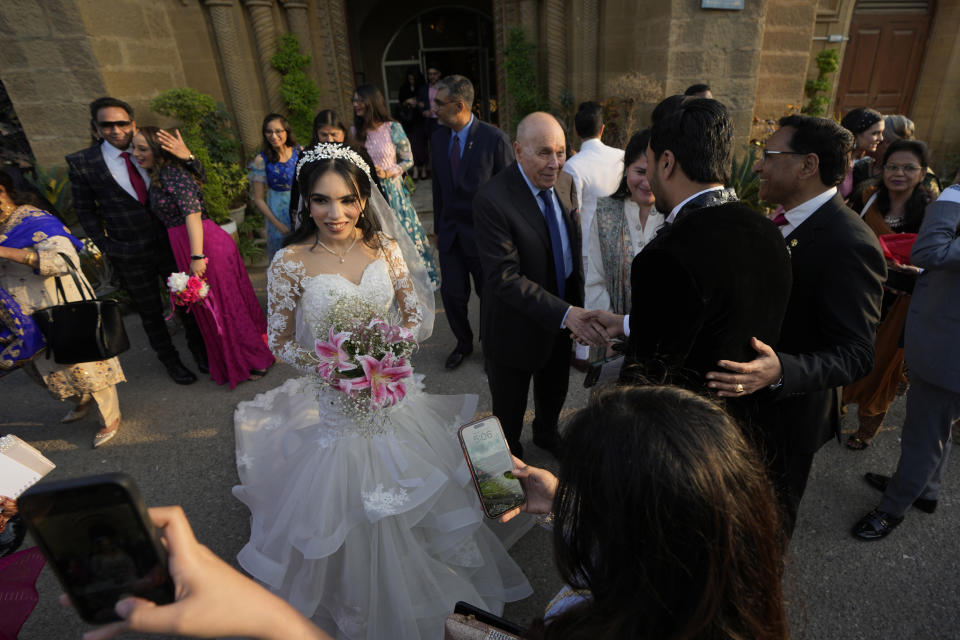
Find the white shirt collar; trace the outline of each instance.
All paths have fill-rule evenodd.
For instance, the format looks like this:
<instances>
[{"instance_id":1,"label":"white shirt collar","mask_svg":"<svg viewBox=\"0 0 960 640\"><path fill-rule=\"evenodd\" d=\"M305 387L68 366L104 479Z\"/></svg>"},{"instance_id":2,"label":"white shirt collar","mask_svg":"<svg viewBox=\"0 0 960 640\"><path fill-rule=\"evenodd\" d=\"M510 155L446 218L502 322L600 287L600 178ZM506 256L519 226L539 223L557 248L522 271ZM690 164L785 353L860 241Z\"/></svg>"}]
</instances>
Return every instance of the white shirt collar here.
<instances>
[{"instance_id":1,"label":"white shirt collar","mask_svg":"<svg viewBox=\"0 0 960 640\"><path fill-rule=\"evenodd\" d=\"M126 149L119 149L117 148L106 140L102 140L102 153L106 154L110 154L111 157L119 157L124 152L130 152L132 148L132 144Z\"/></svg>"},{"instance_id":2,"label":"white shirt collar","mask_svg":"<svg viewBox=\"0 0 960 640\"><path fill-rule=\"evenodd\" d=\"M712 191L723 190L724 186L715 186L702 190L691 195L675 206L667 217L665 223L671 224L674 222L677 215L684 205L693 199L702 194Z\"/></svg>"},{"instance_id":3,"label":"white shirt collar","mask_svg":"<svg viewBox=\"0 0 960 640\"><path fill-rule=\"evenodd\" d=\"M832 199L837 192L836 186L831 188L788 211L784 211L784 215L787 220L788 224L781 226L781 233L785 237L805 221L817 210L827 202Z\"/></svg>"},{"instance_id":4,"label":"white shirt collar","mask_svg":"<svg viewBox=\"0 0 960 640\"><path fill-rule=\"evenodd\" d=\"M604 145L599 137L595 138L590 138L581 142L580 151L592 147L603 147L607 145Z\"/></svg>"},{"instance_id":5,"label":"white shirt collar","mask_svg":"<svg viewBox=\"0 0 960 640\"><path fill-rule=\"evenodd\" d=\"M521 174L528 187L531 191L535 199L539 197L539 194L542 189L539 188L532 184L532 183L525 174L519 161L516 163L517 167ZM552 187L546 190L553 195L553 189Z\"/></svg>"}]
</instances>

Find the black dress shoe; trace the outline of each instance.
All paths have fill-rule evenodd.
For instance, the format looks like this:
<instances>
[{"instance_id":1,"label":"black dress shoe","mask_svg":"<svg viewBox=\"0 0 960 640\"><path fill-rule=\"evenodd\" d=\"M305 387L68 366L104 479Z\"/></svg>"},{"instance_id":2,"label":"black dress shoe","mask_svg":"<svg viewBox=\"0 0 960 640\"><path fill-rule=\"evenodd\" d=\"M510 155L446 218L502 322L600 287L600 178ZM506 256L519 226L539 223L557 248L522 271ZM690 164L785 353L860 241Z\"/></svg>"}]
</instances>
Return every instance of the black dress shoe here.
<instances>
[{"instance_id":1,"label":"black dress shoe","mask_svg":"<svg viewBox=\"0 0 960 640\"><path fill-rule=\"evenodd\" d=\"M855 538L866 541L878 540L885 537L904 520L903 516L897 517L878 509L874 509L863 517L852 529L852 534Z\"/></svg>"},{"instance_id":2,"label":"black dress shoe","mask_svg":"<svg viewBox=\"0 0 960 640\"><path fill-rule=\"evenodd\" d=\"M885 492L891 478L885 475L867 472L864 476L866 482L879 491ZM913 502L913 506L920 510L931 514L935 512L937 507L938 501L933 499L918 498Z\"/></svg>"},{"instance_id":3,"label":"black dress shoe","mask_svg":"<svg viewBox=\"0 0 960 640\"><path fill-rule=\"evenodd\" d=\"M168 363L165 365L169 376L176 383L182 385L187 385L195 383L197 379L196 375L179 362Z\"/></svg>"},{"instance_id":4,"label":"black dress shoe","mask_svg":"<svg viewBox=\"0 0 960 640\"><path fill-rule=\"evenodd\" d=\"M200 373L205 374L209 374L209 368L208 359L206 353L200 353L194 352L193 354L194 360Z\"/></svg>"},{"instance_id":5,"label":"black dress shoe","mask_svg":"<svg viewBox=\"0 0 960 640\"><path fill-rule=\"evenodd\" d=\"M445 362L445 369L456 369L469 354L469 352L465 353L458 350L454 350L448 357Z\"/></svg>"}]
</instances>

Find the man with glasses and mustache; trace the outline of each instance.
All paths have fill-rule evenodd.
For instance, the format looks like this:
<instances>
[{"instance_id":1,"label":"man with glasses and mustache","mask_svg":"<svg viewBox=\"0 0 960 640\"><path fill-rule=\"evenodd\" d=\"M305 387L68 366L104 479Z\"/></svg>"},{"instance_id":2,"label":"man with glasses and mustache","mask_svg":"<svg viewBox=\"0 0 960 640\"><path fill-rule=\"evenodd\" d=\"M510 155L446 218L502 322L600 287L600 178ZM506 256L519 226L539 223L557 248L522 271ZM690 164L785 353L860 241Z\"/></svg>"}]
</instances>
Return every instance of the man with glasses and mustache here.
<instances>
[{"instance_id":1,"label":"man with glasses and mustache","mask_svg":"<svg viewBox=\"0 0 960 640\"><path fill-rule=\"evenodd\" d=\"M784 211L774 218L791 253L793 284L778 343L771 346L754 337L751 343L758 355L748 363L720 359L716 370L707 374L708 386L722 397L735 398L754 393L760 403L759 428L754 434L768 464L784 513L786 535L792 534L800 501L805 489L814 453L833 436L840 440L840 404L842 387L868 374L874 363L874 334L880 318L882 285L886 277L886 264L874 233L844 204L837 187L845 178L854 136L831 119L796 115L782 118L753 169L760 177L759 195L762 201L782 205Z\"/></svg>"},{"instance_id":2,"label":"man with glasses and mustache","mask_svg":"<svg viewBox=\"0 0 960 640\"><path fill-rule=\"evenodd\" d=\"M196 381L196 375L183 365L169 335L163 316L161 280L177 270L165 228L149 211L148 195L150 179L145 170L138 166L131 156L132 141L136 128L132 106L112 97L101 97L90 104L91 126L101 141L66 157L75 211L86 233L110 259L141 318L148 340L174 382L185 385ZM177 311L183 323L189 347L201 372L208 373L206 350L194 318L178 306ZM165 149L186 162L188 167L202 179L203 171L180 137L163 133L162 143Z\"/></svg>"}]
</instances>

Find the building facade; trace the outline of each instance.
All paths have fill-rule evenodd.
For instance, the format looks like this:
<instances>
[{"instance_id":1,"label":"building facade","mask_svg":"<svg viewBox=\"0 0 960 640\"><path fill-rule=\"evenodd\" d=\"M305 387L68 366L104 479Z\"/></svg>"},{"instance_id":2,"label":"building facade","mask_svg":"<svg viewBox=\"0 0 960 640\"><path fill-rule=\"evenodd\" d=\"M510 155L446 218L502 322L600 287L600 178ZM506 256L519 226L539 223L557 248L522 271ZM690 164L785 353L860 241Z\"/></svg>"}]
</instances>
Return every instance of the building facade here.
<instances>
[{"instance_id":1,"label":"building facade","mask_svg":"<svg viewBox=\"0 0 960 640\"><path fill-rule=\"evenodd\" d=\"M149 110L149 99L167 89L189 85L226 104L248 152L259 144L261 118L270 111L283 111L280 78L269 62L283 33L294 33L312 61L307 72L322 91L318 108L334 108L350 123L352 88L364 81L379 85L393 102L407 72L431 65L470 76L479 90L477 110L509 131L513 125L507 74L510 37L518 27L534 52L533 65L542 97L558 114L568 113L582 100L609 101L627 129L642 125L655 102L698 81L710 84L716 97L729 106L742 141L751 137L756 120L774 119L806 101L804 83L817 74L813 58L826 47L839 49L841 69L830 77L830 114L865 105L913 117L920 137L930 141L938 169L955 160L960 148L960 38L960 0L741 0L412 0L6 0L0 4L0 79L39 164L60 165L64 154L89 143L89 101L104 94L126 99L136 108L138 124L172 124ZM740 6L732 9L704 8L723 5Z\"/></svg>"}]
</instances>

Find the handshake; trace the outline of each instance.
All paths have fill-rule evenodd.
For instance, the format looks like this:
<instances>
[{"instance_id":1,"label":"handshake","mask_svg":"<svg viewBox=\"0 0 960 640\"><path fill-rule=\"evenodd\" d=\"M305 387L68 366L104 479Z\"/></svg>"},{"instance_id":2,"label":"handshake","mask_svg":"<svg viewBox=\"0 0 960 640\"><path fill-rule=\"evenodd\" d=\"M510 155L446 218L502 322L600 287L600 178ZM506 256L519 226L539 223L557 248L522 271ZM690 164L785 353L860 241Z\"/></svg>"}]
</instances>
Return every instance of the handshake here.
<instances>
[{"instance_id":1,"label":"handshake","mask_svg":"<svg viewBox=\"0 0 960 640\"><path fill-rule=\"evenodd\" d=\"M571 306L564 321L564 327L571 331L572 336L578 343L594 347L600 347L609 345L613 338L624 335L624 316L600 309L590 310Z\"/></svg>"}]
</instances>

